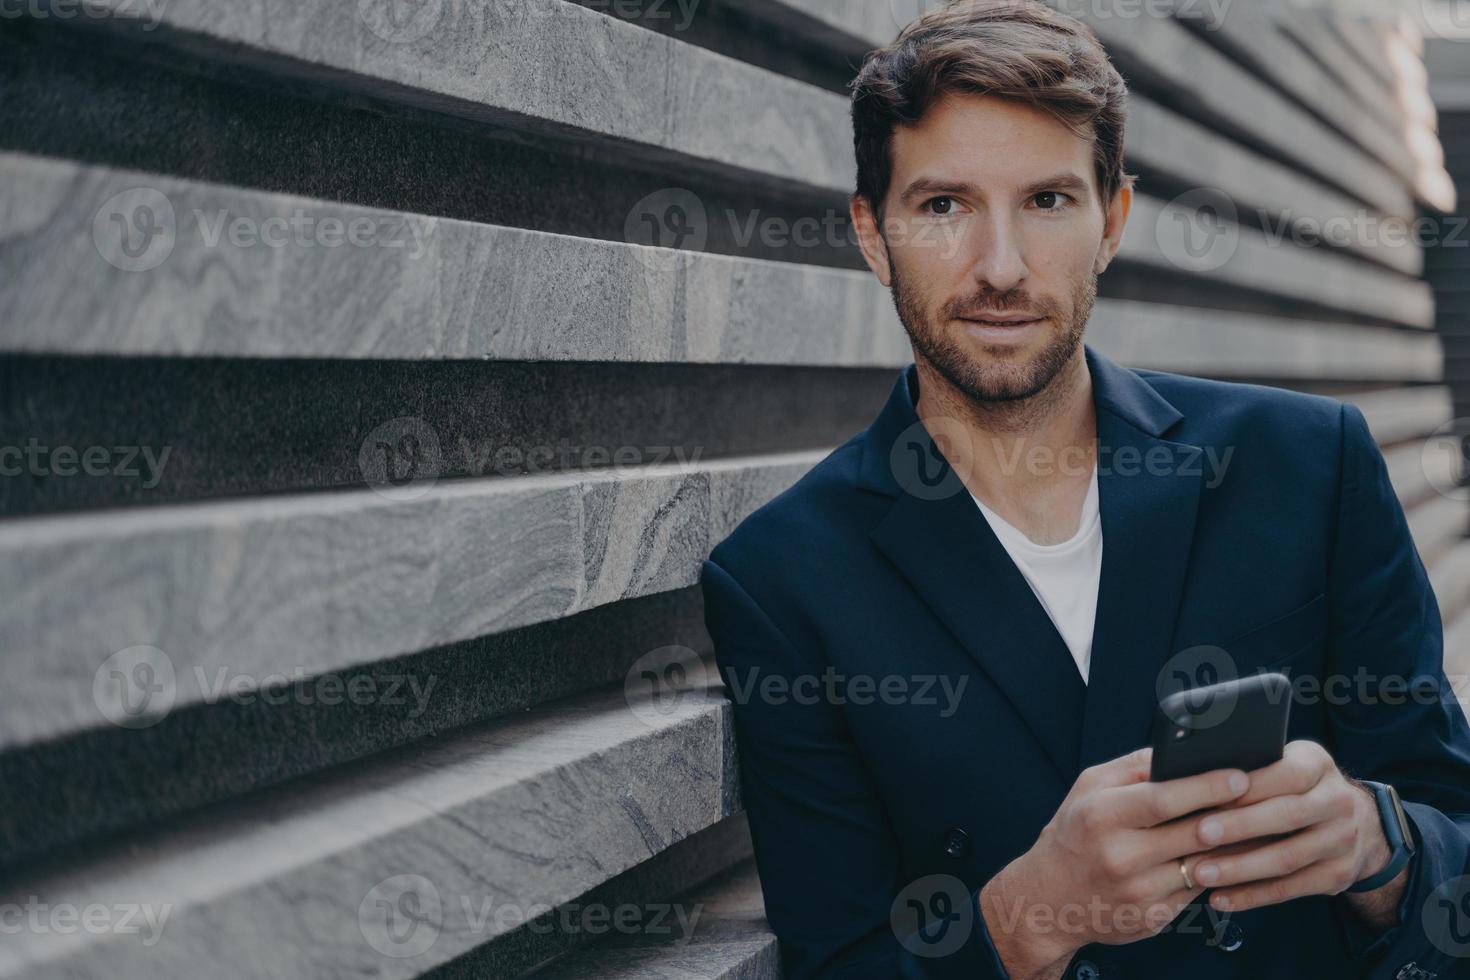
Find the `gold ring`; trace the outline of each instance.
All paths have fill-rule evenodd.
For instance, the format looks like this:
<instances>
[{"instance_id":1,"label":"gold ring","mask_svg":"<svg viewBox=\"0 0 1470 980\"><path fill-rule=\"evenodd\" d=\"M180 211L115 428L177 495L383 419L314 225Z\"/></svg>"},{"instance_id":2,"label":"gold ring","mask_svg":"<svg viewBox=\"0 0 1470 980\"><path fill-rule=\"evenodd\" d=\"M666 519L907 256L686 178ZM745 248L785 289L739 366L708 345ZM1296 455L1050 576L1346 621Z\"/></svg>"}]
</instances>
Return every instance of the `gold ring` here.
<instances>
[{"instance_id":1,"label":"gold ring","mask_svg":"<svg viewBox=\"0 0 1470 980\"><path fill-rule=\"evenodd\" d=\"M1187 890L1194 890L1196 887L1189 873L1186 863L1182 861L1179 864L1179 870L1183 878Z\"/></svg>"}]
</instances>

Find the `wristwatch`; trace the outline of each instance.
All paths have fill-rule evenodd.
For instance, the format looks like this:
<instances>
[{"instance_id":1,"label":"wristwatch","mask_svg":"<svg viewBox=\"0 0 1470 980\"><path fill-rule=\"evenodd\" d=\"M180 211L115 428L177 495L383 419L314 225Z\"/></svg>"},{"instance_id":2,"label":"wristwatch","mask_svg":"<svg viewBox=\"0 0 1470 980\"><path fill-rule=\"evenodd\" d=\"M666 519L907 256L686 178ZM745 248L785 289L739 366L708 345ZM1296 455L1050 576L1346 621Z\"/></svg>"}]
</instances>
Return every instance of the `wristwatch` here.
<instances>
[{"instance_id":1,"label":"wristwatch","mask_svg":"<svg viewBox=\"0 0 1470 980\"><path fill-rule=\"evenodd\" d=\"M1392 785L1369 781L1360 782L1374 793L1386 838L1392 853L1389 863L1381 870L1347 888L1347 892L1364 892L1374 890L1392 881L1414 855L1414 845L1412 831L1398 794Z\"/></svg>"}]
</instances>

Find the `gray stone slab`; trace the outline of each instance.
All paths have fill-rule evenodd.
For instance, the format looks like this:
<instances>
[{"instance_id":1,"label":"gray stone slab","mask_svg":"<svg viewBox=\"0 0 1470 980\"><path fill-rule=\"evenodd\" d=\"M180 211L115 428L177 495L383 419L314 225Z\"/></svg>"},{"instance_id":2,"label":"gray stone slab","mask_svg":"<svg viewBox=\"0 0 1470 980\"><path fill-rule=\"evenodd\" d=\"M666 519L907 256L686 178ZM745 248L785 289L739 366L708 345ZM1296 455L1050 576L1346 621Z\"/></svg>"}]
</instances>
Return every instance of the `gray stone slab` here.
<instances>
[{"instance_id":1,"label":"gray stone slab","mask_svg":"<svg viewBox=\"0 0 1470 980\"><path fill-rule=\"evenodd\" d=\"M432 980L482 980L499 977L520 977L537 968L566 959L581 959L581 950L630 943L672 941L687 933L680 920L702 932L707 915L711 922L724 917L714 904L720 900L711 895L724 877L751 860L753 849L746 817L740 812L675 843L632 868L566 904L432 972ZM603 915L604 908L622 917Z\"/></svg>"},{"instance_id":2,"label":"gray stone slab","mask_svg":"<svg viewBox=\"0 0 1470 980\"><path fill-rule=\"evenodd\" d=\"M700 912L689 928L678 929L670 936L631 935L579 950L528 976L527 980L579 980L586 977L602 980L694 980L781 980L778 943L766 920L759 878L754 863L750 861L728 874L677 899L680 904Z\"/></svg>"},{"instance_id":3,"label":"gray stone slab","mask_svg":"<svg viewBox=\"0 0 1470 980\"><path fill-rule=\"evenodd\" d=\"M1113 300L1099 303L1090 322L1088 340L1118 361L1137 367L1217 377L1276 378L1291 380L1383 380L1437 382L1443 378L1444 362L1440 338L1425 332L1305 321L1243 313L1131 301Z\"/></svg>"},{"instance_id":4,"label":"gray stone slab","mask_svg":"<svg viewBox=\"0 0 1470 980\"><path fill-rule=\"evenodd\" d=\"M1360 106L1371 112L1382 122L1392 127L1402 126L1403 112L1395 97L1395 93L1351 51L1340 35L1331 29L1324 11L1303 6L1293 2L1273 2L1270 6L1270 14L1285 33L1318 57L1343 85Z\"/></svg>"},{"instance_id":5,"label":"gray stone slab","mask_svg":"<svg viewBox=\"0 0 1470 980\"><path fill-rule=\"evenodd\" d=\"M1167 87L1173 98L1187 100L1261 142L1305 172L1319 174L1387 214L1411 219L1416 213L1413 197L1397 175L1307 112L1288 102L1268 84L1254 77L1175 20L1153 16L1122 16L1118 9L1138 11L1137 4L1115 9L1118 0L1104 0L1103 8L1085 18L1116 58L1155 77L1151 83L1135 77L1135 84L1146 89L1154 85ZM1066 10L1067 0L1051 0Z\"/></svg>"},{"instance_id":6,"label":"gray stone slab","mask_svg":"<svg viewBox=\"0 0 1470 980\"><path fill-rule=\"evenodd\" d=\"M1464 541L1470 529L1470 505L1465 501L1442 495L1436 495L1406 513L1413 538L1422 560L1428 565L1432 565L1451 549Z\"/></svg>"},{"instance_id":7,"label":"gray stone slab","mask_svg":"<svg viewBox=\"0 0 1470 980\"><path fill-rule=\"evenodd\" d=\"M841 97L562 0L497 0L491 3L438 0L418 6L407 19L394 20L391 5L353 0L181 0L160 6L156 22L126 16L136 7L128 0L101 0L88 9L122 11L118 17L90 22L126 31L136 40L202 51L226 61L255 64L284 77L307 78L343 89L469 118L567 129L809 186L851 188L854 170L845 101Z\"/></svg>"},{"instance_id":8,"label":"gray stone slab","mask_svg":"<svg viewBox=\"0 0 1470 980\"><path fill-rule=\"evenodd\" d=\"M201 234L177 233L172 253L154 269L129 273L101 259L90 229L102 202L139 185L136 175L9 154L1 159L12 186L28 190L0 201L0 255L10 267L35 271L12 279L0 293L0 344L10 351L272 357L473 358L901 366L912 356L887 292L867 273L627 245L438 219L430 250L415 261L402 249L254 248L208 247ZM1201 369L1203 355L1218 356L1219 370L1320 377L1330 362L1349 377L1423 378L1423 345L1366 332L1266 320L1280 334L1254 329L1252 344L1211 343L1210 322L1245 327L1253 318L1175 307L1146 307L1181 331L1168 337L1149 334L1161 347L1133 350L1150 360ZM149 176L146 185L179 202L174 214L225 211L260 222L305 208L322 218L367 217L377 228L423 218ZM1161 261L1143 203L1129 233L1143 257ZM1287 282L1283 287L1316 297L1319 285ZM1166 328L1152 314L1137 329ZM42 274L57 266L74 270L65 278ZM1098 306L1098 321L1109 317L1107 300ZM844 329L812 329L812 324L840 324Z\"/></svg>"},{"instance_id":9,"label":"gray stone slab","mask_svg":"<svg viewBox=\"0 0 1470 980\"><path fill-rule=\"evenodd\" d=\"M1326 246L1302 247L1288 235L1273 240L1272 233L1231 223L1229 216L1202 220L1198 208L1214 199L1181 197L1167 202L1138 193L1135 198L1119 259L1142 263L1161 272L1194 274L1259 291L1408 326L1431 329L1434 322L1433 295L1428 283L1341 256Z\"/></svg>"},{"instance_id":10,"label":"gray stone slab","mask_svg":"<svg viewBox=\"0 0 1470 980\"><path fill-rule=\"evenodd\" d=\"M103 727L111 719L144 724L177 707L208 702L220 673L252 691L276 675L309 677L549 620L623 599L686 587L697 582L700 562L754 507L777 495L826 454L821 451L693 464L672 464L508 479L469 480L177 506L0 523L0 664L8 681L0 691L0 747L8 748ZM158 691L151 700L133 683L143 662L155 671L145 686Z\"/></svg>"},{"instance_id":11,"label":"gray stone slab","mask_svg":"<svg viewBox=\"0 0 1470 980\"><path fill-rule=\"evenodd\" d=\"M1332 126L1422 194L1430 189L1419 181L1419 164L1400 133L1368 112L1314 60L1302 54L1281 31L1266 4L1256 3L1230 4L1219 17L1213 15L1219 8L1173 0L1174 9L1203 28L1204 38L1254 67L1258 75L1312 110Z\"/></svg>"},{"instance_id":12,"label":"gray stone slab","mask_svg":"<svg viewBox=\"0 0 1470 980\"><path fill-rule=\"evenodd\" d=\"M1404 508L1409 510L1426 503L1455 485L1455 463L1450 454L1442 452L1426 452L1423 444L1416 440L1387 448L1383 453L1390 479Z\"/></svg>"},{"instance_id":13,"label":"gray stone slab","mask_svg":"<svg viewBox=\"0 0 1470 980\"><path fill-rule=\"evenodd\" d=\"M621 686L566 701L290 786L128 841L129 845L7 880L0 900L17 905L139 907L167 918L155 936L106 931L26 930L0 945L0 976L196 977L203 963L216 975L344 977L413 977L493 940L546 910L560 905L733 813L728 703L719 695L654 703L627 699Z\"/></svg>"},{"instance_id":14,"label":"gray stone slab","mask_svg":"<svg viewBox=\"0 0 1470 980\"><path fill-rule=\"evenodd\" d=\"M1342 400L1353 404L1363 412L1373 434L1380 445L1390 445L1427 436L1454 418L1450 391L1447 387L1435 385L1409 388L1388 389L1342 396Z\"/></svg>"},{"instance_id":15,"label":"gray stone slab","mask_svg":"<svg viewBox=\"0 0 1470 980\"><path fill-rule=\"evenodd\" d=\"M81 735L0 754L0 778L6 805L0 808L0 872L99 837L147 825L467 726L505 717L553 700L624 680L636 661L649 651L676 644L704 654L710 648L698 586L617 602L566 618L379 662L361 669L303 679L266 697L231 698L173 710L160 723L136 730L110 726Z\"/></svg>"},{"instance_id":16,"label":"gray stone slab","mask_svg":"<svg viewBox=\"0 0 1470 980\"><path fill-rule=\"evenodd\" d=\"M0 171L11 191L0 204L0 260L10 272L0 296L0 343L9 351L132 354L201 354L256 357L441 358L902 366L909 350L889 303L874 303L869 273L650 247L370 209L12 154L0 154ZM142 206L171 220L136 261L125 255L112 218ZM347 228L361 228L358 247L343 239ZM248 230L232 239L223 222ZM820 322L843 325L841 330L809 328Z\"/></svg>"},{"instance_id":17,"label":"gray stone slab","mask_svg":"<svg viewBox=\"0 0 1470 980\"><path fill-rule=\"evenodd\" d=\"M1338 246L1412 277L1423 275L1425 253L1411 233L1413 226L1403 225L1404 234L1391 239L1389 220L1341 193L1140 95L1131 96L1127 138L1130 167L1146 171L1141 190L1148 190L1154 175L1164 176L1178 187L1219 189L1237 202L1241 212L1272 228L1282 227L1282 223L1311 222L1310 228L1329 227L1329 222L1355 221L1362 214L1362 225L1373 233L1366 235L1352 234Z\"/></svg>"}]
</instances>

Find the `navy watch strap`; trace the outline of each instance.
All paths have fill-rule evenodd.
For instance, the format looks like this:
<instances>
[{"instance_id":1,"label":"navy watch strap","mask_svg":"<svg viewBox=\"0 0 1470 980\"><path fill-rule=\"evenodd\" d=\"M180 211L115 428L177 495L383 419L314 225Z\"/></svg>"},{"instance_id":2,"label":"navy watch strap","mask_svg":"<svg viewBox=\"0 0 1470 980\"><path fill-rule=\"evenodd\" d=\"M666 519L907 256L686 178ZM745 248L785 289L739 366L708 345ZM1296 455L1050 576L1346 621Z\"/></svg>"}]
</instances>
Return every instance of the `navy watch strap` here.
<instances>
[{"instance_id":1,"label":"navy watch strap","mask_svg":"<svg viewBox=\"0 0 1470 980\"><path fill-rule=\"evenodd\" d=\"M1364 892L1374 890L1392 881L1409 861L1413 853L1413 838L1403 820L1401 806L1392 787L1382 783L1362 781L1363 785L1373 791L1386 838L1391 850L1391 857L1383 869L1349 887L1347 892Z\"/></svg>"}]
</instances>

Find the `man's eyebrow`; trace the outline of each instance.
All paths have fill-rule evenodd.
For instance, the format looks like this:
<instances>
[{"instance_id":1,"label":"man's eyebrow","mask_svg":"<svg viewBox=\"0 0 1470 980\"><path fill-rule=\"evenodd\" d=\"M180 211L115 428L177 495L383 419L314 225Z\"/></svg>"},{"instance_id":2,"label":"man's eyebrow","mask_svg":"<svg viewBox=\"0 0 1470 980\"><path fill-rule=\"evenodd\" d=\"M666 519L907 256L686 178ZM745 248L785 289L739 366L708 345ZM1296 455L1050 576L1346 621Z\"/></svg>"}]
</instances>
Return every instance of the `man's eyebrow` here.
<instances>
[{"instance_id":1,"label":"man's eyebrow","mask_svg":"<svg viewBox=\"0 0 1470 980\"><path fill-rule=\"evenodd\" d=\"M1029 197L1047 191L1061 191L1075 193L1086 193L1089 189L1088 181L1070 172L1065 172L1029 184L1023 191L1023 196Z\"/></svg>"},{"instance_id":2,"label":"man's eyebrow","mask_svg":"<svg viewBox=\"0 0 1470 980\"><path fill-rule=\"evenodd\" d=\"M921 194L947 195L974 195L976 187L967 181L928 177L920 177L911 182L900 195L900 201L906 204ZM1027 197L1049 190L1077 193L1086 193L1089 188L1087 181L1071 172L1063 172L1032 182L1023 189L1022 196Z\"/></svg>"},{"instance_id":3,"label":"man's eyebrow","mask_svg":"<svg viewBox=\"0 0 1470 980\"><path fill-rule=\"evenodd\" d=\"M905 203L922 194L933 194L937 195L948 194L973 194L975 189L973 184L960 180L952 180L930 177L920 177L911 182L901 194L900 201Z\"/></svg>"}]
</instances>

